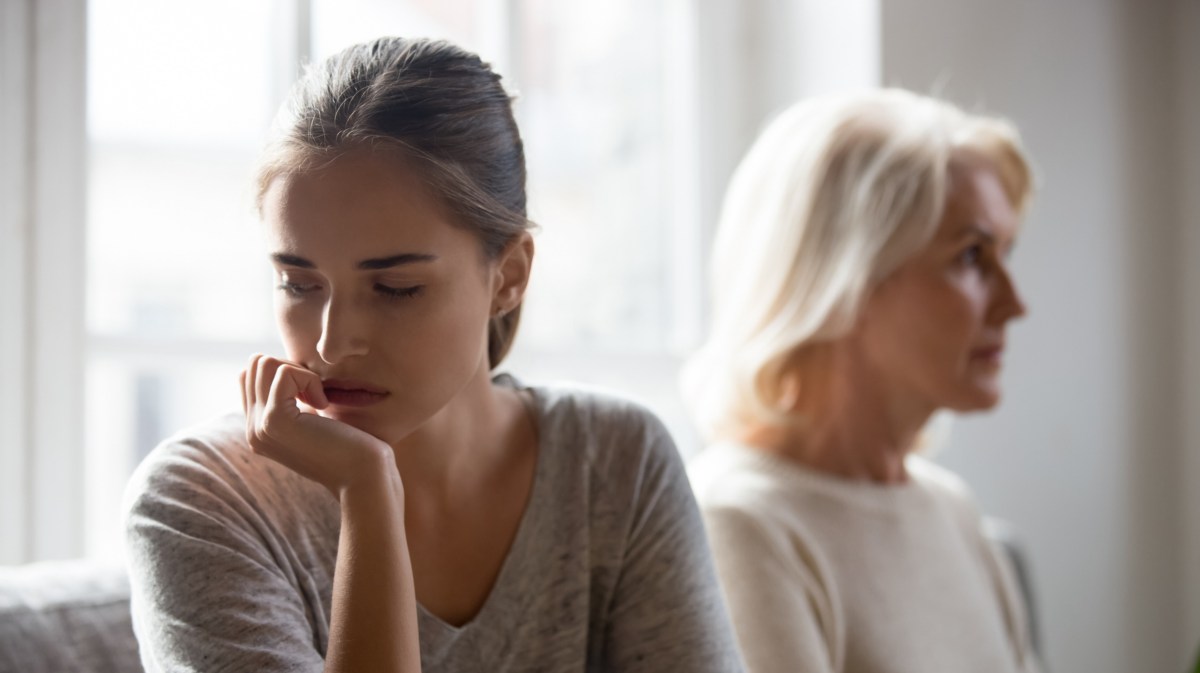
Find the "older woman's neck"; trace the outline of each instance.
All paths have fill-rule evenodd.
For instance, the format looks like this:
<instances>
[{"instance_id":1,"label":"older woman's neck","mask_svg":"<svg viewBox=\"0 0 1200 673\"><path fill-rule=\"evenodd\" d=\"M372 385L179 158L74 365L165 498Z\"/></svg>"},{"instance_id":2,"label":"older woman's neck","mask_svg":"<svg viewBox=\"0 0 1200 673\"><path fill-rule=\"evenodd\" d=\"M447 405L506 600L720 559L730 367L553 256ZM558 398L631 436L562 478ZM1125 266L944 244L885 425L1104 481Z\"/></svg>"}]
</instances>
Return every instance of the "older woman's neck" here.
<instances>
[{"instance_id":1,"label":"older woman's neck","mask_svg":"<svg viewBox=\"0 0 1200 673\"><path fill-rule=\"evenodd\" d=\"M908 478L904 460L917 445L923 429L935 410L935 406L891 391L880 390L874 378L850 364L842 364L832 380L836 382L820 401L819 409L806 413L796 410L797 422L784 426L760 426L747 429L737 438L756 449L794 461L813 470L852 480L889 484L906 483Z\"/></svg>"}]
</instances>

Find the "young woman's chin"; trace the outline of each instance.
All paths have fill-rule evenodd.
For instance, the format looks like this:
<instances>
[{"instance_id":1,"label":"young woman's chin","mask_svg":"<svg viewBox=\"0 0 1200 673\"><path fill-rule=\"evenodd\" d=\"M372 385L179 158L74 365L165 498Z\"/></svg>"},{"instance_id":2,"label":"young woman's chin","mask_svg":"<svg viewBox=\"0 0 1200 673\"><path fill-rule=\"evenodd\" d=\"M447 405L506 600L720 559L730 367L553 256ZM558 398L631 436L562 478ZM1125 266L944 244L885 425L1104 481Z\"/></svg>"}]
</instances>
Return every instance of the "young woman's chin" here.
<instances>
[{"instance_id":1,"label":"young woman's chin","mask_svg":"<svg viewBox=\"0 0 1200 673\"><path fill-rule=\"evenodd\" d=\"M394 418L383 418L375 409L349 408L332 406L317 412L323 417L344 423L369 434L392 445L397 440L397 436L407 434L399 427Z\"/></svg>"}]
</instances>

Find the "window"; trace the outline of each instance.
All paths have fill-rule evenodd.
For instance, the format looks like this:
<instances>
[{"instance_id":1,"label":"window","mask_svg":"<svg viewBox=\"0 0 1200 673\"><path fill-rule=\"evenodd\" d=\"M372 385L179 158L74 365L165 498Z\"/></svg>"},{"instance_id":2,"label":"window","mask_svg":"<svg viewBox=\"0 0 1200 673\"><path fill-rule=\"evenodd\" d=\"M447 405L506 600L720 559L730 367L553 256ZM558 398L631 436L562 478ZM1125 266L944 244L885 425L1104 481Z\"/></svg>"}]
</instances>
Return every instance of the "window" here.
<instances>
[{"instance_id":1,"label":"window","mask_svg":"<svg viewBox=\"0 0 1200 673\"><path fill-rule=\"evenodd\" d=\"M680 164L680 154L694 139L680 136L692 106L679 97L683 59L669 54L686 40L663 38L688 26L669 22L668 4L622 0L568 6L543 0L375 0L251 3L229 0L189 4L134 0L92 0L89 6L88 210L87 221L86 551L95 557L120 554L115 514L128 473L155 444L174 431L226 411L237 411L236 375L252 351L282 353L273 331L270 270L258 240L259 227L251 206L251 174L269 122L308 49L314 61L379 34L431 35L451 38L493 62L517 96L516 108L527 149L531 216L540 226L535 271L515 352L505 368L530 380L569 379L601 384L640 396L687 431L674 394L681 317L695 311L697 278L680 294L673 273L698 268L689 247L679 247L673 200L689 190L692 173Z\"/></svg>"},{"instance_id":2,"label":"window","mask_svg":"<svg viewBox=\"0 0 1200 673\"><path fill-rule=\"evenodd\" d=\"M570 380L601 385L642 399L662 416L686 454L698 445L675 390L680 359L700 340L706 243L728 175L765 117L779 105L814 90L804 63L820 63L823 87L877 83L878 9L871 0L850 3L836 17L811 2L767 6L689 0L587 0L565 4L548 0L215 0L199 3L111 0L70 3L0 2L0 123L21 141L0 145L0 349L15 366L12 384L0 388L0 564L78 555L119 555L118 504L129 470L164 435L238 406L235 377L252 351L281 352L270 315L270 277L251 204L251 173L270 120L304 62L382 33L449 37L491 61L517 96L516 110L528 150L530 215L542 228L520 339L504 367L531 381ZM837 58L816 58L819 44L834 50Z\"/></svg>"}]
</instances>

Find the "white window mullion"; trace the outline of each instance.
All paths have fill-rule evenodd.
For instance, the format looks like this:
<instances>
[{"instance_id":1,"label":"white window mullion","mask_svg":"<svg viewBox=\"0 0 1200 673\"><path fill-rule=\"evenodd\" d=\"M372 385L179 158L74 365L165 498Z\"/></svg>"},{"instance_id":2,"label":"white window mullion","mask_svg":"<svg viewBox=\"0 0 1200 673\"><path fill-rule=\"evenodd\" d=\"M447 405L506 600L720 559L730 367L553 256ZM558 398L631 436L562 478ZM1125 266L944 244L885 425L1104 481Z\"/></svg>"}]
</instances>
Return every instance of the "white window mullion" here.
<instances>
[{"instance_id":1,"label":"white window mullion","mask_svg":"<svg viewBox=\"0 0 1200 673\"><path fill-rule=\"evenodd\" d=\"M271 109L277 109L286 101L294 83L303 72L304 67L313 61L313 37L312 30L313 0L275 0L273 7L276 19L273 33L271 37L274 42L274 104Z\"/></svg>"},{"instance_id":2,"label":"white window mullion","mask_svg":"<svg viewBox=\"0 0 1200 673\"><path fill-rule=\"evenodd\" d=\"M8 130L10 138L19 139L0 151L0 351L8 364L5 384L0 386L0 564L19 563L28 560L28 460L27 421L29 368L26 336L29 310L28 291L29 200L28 196L30 75L29 34L32 0L0 3L0 127Z\"/></svg>"},{"instance_id":3,"label":"white window mullion","mask_svg":"<svg viewBox=\"0 0 1200 673\"><path fill-rule=\"evenodd\" d=\"M512 93L515 85L519 87L520 79L516 71L519 63L517 49L520 26L520 8L518 0L485 0L477 5L476 30L479 41L475 48L484 60L490 63L494 71L502 76L505 87Z\"/></svg>"},{"instance_id":4,"label":"white window mullion","mask_svg":"<svg viewBox=\"0 0 1200 673\"><path fill-rule=\"evenodd\" d=\"M30 177L29 280L28 363L29 434L24 441L29 450L31 512L28 555L35 559L76 557L83 553L84 452L83 448L84 318L86 146L86 3L82 0L40 0L28 4L32 10L32 103L30 110L33 143Z\"/></svg>"},{"instance_id":5,"label":"white window mullion","mask_svg":"<svg viewBox=\"0 0 1200 673\"><path fill-rule=\"evenodd\" d=\"M668 138L666 145L669 180L669 194L667 232L669 307L672 312L669 346L672 354L687 354L699 344L704 329L707 255L715 223L703 217L699 202L701 179L699 105L700 46L698 40L700 10L692 0L670 0L665 8L662 58L665 84L663 112Z\"/></svg>"}]
</instances>

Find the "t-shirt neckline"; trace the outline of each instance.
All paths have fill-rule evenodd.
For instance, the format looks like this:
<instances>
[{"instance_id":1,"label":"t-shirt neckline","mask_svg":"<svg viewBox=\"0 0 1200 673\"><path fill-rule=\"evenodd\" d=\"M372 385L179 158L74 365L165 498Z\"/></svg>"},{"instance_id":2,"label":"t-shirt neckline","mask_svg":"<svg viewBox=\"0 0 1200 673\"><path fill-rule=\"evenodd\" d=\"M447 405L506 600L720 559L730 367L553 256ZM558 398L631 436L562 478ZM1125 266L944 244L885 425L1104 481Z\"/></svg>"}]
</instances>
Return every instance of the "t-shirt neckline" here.
<instances>
[{"instance_id":1,"label":"t-shirt neckline","mask_svg":"<svg viewBox=\"0 0 1200 673\"><path fill-rule=\"evenodd\" d=\"M533 479L525 509L521 516L517 531L489 593L478 611L464 624L457 626L450 624L417 602L420 629L432 628L437 631L436 640L454 640L469 632L488 628L490 613L497 611L495 606L506 603L517 597L509 596L515 583L514 576L520 575L520 566L524 565L529 557L530 538L540 522L544 508L542 501L545 497L549 457L545 428L545 401L540 391L536 387L526 386L511 374L503 373L492 378L494 382L528 394L530 402L528 407L535 423L537 452Z\"/></svg>"}]
</instances>

